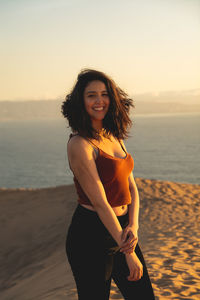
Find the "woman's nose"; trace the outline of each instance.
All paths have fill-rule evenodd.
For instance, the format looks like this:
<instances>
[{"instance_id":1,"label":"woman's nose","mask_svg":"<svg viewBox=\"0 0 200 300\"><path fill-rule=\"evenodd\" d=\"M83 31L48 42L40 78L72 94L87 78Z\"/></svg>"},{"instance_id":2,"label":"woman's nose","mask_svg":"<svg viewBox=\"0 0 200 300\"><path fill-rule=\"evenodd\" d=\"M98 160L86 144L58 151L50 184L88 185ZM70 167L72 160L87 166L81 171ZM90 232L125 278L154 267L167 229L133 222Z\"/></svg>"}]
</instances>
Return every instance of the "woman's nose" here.
<instances>
[{"instance_id":1,"label":"woman's nose","mask_svg":"<svg viewBox=\"0 0 200 300\"><path fill-rule=\"evenodd\" d=\"M97 103L99 103L103 102L103 99L101 95L97 95L96 100Z\"/></svg>"}]
</instances>

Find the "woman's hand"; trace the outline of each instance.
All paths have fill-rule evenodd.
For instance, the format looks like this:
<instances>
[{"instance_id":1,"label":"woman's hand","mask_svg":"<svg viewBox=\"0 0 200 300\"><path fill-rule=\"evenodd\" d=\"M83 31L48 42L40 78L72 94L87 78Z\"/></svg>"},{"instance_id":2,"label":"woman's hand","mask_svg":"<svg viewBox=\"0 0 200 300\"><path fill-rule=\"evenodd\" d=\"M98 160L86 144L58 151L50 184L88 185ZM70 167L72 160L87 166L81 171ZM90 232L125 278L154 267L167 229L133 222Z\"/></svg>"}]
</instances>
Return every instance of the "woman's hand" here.
<instances>
[{"instance_id":1,"label":"woman's hand","mask_svg":"<svg viewBox=\"0 0 200 300\"><path fill-rule=\"evenodd\" d=\"M137 230L136 228L128 225L127 227L123 229L122 237L122 244L120 248L120 252L124 252L124 254L130 254L134 252L136 245L138 241L138 237Z\"/></svg>"},{"instance_id":2,"label":"woman's hand","mask_svg":"<svg viewBox=\"0 0 200 300\"><path fill-rule=\"evenodd\" d=\"M125 255L127 264L130 272L129 276L126 278L130 281L136 281L140 279L143 275L143 266L139 259L138 258L135 252L129 255Z\"/></svg>"}]
</instances>

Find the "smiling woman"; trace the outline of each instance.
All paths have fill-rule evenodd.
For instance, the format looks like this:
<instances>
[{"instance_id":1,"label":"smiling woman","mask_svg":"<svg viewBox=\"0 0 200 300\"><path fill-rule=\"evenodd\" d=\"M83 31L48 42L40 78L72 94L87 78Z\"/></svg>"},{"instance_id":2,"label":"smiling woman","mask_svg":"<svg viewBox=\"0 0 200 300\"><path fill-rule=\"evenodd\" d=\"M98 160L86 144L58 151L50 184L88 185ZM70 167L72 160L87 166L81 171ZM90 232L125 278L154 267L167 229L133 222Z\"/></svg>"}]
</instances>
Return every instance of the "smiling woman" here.
<instances>
[{"instance_id":1,"label":"smiling woman","mask_svg":"<svg viewBox=\"0 0 200 300\"><path fill-rule=\"evenodd\" d=\"M126 150L123 140L128 135L127 131L132 122L129 117L129 110L133 104L131 99L104 73L94 70L84 70L78 76L77 81L71 93L66 96L66 100L62 105L62 113L67 119L74 134L70 134L67 149L69 164L74 176L74 182L77 190L78 204L71 221L66 240L66 252L74 277L77 287L79 300L109 300L111 280L113 278L125 299L144 299L153 300L154 296L149 276L141 250L138 244L139 195L132 173L134 162L132 157Z\"/></svg>"}]
</instances>

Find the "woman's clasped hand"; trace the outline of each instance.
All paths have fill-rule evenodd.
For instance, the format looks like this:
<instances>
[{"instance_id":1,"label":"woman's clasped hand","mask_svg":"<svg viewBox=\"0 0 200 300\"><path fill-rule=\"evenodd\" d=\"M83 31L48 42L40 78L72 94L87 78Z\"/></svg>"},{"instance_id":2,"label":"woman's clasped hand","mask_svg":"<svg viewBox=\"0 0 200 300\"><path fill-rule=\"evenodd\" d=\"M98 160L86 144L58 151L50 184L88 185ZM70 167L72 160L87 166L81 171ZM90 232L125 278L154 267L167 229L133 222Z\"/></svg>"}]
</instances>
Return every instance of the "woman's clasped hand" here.
<instances>
[{"instance_id":1,"label":"woman's clasped hand","mask_svg":"<svg viewBox=\"0 0 200 300\"><path fill-rule=\"evenodd\" d=\"M143 266L139 259L134 251L138 241L138 237L136 228L128 225L128 226L123 229L122 236L122 243L121 247L120 252L123 252L125 254L126 260L129 270L129 276L126 278L130 281L136 281L140 279L143 275Z\"/></svg>"},{"instance_id":2,"label":"woman's clasped hand","mask_svg":"<svg viewBox=\"0 0 200 300\"><path fill-rule=\"evenodd\" d=\"M129 254L133 253L137 244L138 240L137 230L134 227L128 226L123 230L122 235L122 243L120 247L120 252L123 252L125 254Z\"/></svg>"}]
</instances>

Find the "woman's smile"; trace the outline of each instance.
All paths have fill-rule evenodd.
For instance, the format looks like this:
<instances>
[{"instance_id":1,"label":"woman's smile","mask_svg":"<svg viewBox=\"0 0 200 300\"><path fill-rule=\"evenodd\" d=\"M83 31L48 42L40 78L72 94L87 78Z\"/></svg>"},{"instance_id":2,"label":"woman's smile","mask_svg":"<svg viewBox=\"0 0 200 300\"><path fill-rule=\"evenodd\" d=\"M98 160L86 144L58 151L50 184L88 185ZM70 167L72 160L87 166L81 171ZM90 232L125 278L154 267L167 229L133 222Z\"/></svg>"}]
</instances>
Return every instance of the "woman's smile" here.
<instances>
[{"instance_id":1,"label":"woman's smile","mask_svg":"<svg viewBox=\"0 0 200 300\"><path fill-rule=\"evenodd\" d=\"M95 111L101 111L105 108L103 107L97 107L93 108Z\"/></svg>"},{"instance_id":2,"label":"woman's smile","mask_svg":"<svg viewBox=\"0 0 200 300\"><path fill-rule=\"evenodd\" d=\"M105 107L101 107L103 106L99 107L94 107L93 110L99 113L100 112L104 112Z\"/></svg>"}]
</instances>

